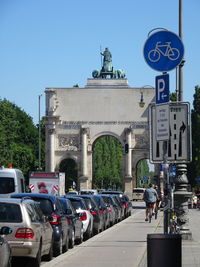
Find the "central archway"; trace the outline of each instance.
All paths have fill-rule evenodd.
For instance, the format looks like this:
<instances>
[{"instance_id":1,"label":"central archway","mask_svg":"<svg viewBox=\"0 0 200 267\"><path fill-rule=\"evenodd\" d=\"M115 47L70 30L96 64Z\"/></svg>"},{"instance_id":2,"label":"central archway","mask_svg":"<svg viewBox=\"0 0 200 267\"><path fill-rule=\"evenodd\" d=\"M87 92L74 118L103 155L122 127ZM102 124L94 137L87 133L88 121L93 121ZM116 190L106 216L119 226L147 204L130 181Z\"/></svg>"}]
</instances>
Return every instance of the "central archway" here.
<instances>
[{"instance_id":1,"label":"central archway","mask_svg":"<svg viewBox=\"0 0 200 267\"><path fill-rule=\"evenodd\" d=\"M111 135L104 135L97 138L93 144L93 150L92 148L93 154L92 160L93 170L93 176L92 187L95 188L107 189L111 189L115 190L120 189L122 190L123 186L123 149L121 144L119 140L115 137Z\"/></svg>"}]
</instances>

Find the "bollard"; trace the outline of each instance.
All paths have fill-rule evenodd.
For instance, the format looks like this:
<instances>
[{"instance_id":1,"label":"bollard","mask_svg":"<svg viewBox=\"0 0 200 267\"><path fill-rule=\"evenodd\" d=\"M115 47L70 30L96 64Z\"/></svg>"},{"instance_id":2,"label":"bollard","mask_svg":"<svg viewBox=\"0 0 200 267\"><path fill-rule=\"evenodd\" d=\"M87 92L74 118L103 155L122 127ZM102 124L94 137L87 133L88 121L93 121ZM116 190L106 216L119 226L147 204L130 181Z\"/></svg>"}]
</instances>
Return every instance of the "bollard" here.
<instances>
[{"instance_id":1,"label":"bollard","mask_svg":"<svg viewBox=\"0 0 200 267\"><path fill-rule=\"evenodd\" d=\"M148 234L147 237L147 267L181 267L182 265L182 241L181 234Z\"/></svg>"}]
</instances>

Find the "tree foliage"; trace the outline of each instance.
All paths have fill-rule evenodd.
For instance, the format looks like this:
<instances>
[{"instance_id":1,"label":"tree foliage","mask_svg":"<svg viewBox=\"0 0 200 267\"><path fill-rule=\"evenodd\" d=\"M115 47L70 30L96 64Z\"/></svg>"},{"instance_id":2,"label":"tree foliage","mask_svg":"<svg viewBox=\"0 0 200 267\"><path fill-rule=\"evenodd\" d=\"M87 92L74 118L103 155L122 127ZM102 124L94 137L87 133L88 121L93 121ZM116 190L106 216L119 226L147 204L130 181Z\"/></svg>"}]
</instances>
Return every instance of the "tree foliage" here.
<instances>
[{"instance_id":1,"label":"tree foliage","mask_svg":"<svg viewBox=\"0 0 200 267\"><path fill-rule=\"evenodd\" d=\"M33 123L32 118L28 115L22 110L14 104L5 99L0 101L0 116L1 120L0 129L0 165L8 166L8 164L12 163L13 168L18 168L22 170L26 175L31 170L35 170L38 165L38 131L37 127Z\"/></svg>"},{"instance_id":2,"label":"tree foliage","mask_svg":"<svg viewBox=\"0 0 200 267\"><path fill-rule=\"evenodd\" d=\"M149 166L146 159L142 159L144 160L140 160L137 165L137 182L136 182L138 187L142 186L145 187L147 186L149 181L148 179L144 179L144 177L148 177L152 176L150 174Z\"/></svg>"},{"instance_id":3,"label":"tree foliage","mask_svg":"<svg viewBox=\"0 0 200 267\"><path fill-rule=\"evenodd\" d=\"M93 149L93 187L96 188L111 188L115 189L123 187L122 186L122 164L123 154L122 147L120 143L115 137L109 136L106 136L99 138L96 142Z\"/></svg>"},{"instance_id":4,"label":"tree foliage","mask_svg":"<svg viewBox=\"0 0 200 267\"><path fill-rule=\"evenodd\" d=\"M200 87L198 86L195 87L195 92L193 96L194 97L193 102L193 108L191 113L192 131L192 161L188 166L188 176L189 182L193 188L196 184L195 178L198 176L200 176L200 140L199 136L200 130Z\"/></svg>"}]
</instances>

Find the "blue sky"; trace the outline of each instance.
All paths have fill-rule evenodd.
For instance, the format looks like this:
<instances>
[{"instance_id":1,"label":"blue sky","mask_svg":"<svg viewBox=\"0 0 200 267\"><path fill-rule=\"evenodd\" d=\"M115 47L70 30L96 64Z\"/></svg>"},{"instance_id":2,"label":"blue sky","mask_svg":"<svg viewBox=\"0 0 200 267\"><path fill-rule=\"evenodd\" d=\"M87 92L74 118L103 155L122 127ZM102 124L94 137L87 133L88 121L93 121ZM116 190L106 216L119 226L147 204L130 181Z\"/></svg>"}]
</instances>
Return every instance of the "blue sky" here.
<instances>
[{"instance_id":1,"label":"blue sky","mask_svg":"<svg viewBox=\"0 0 200 267\"><path fill-rule=\"evenodd\" d=\"M83 88L87 82L87 78L92 78L92 70L101 68L100 48L108 47L112 53L114 68L125 70L130 87L141 87L145 85L155 85L155 75L160 75L160 73L150 68L146 63L143 56L143 47L149 32L156 28L165 28L178 34L178 0L161 1L157 0L108 0L97 1L85 0L0 0L0 98L9 100L17 105L33 118L34 123L38 123L38 95L43 94L41 101L41 116L45 115L45 96L44 91L46 87L71 87L76 84ZM183 39L186 63L183 69L183 75L184 91L183 95L184 101L193 102L194 87L200 84L199 66L200 60L200 21L199 17L200 11L200 0L183 0ZM175 70L171 70L170 75L170 92L175 91Z\"/></svg>"}]
</instances>

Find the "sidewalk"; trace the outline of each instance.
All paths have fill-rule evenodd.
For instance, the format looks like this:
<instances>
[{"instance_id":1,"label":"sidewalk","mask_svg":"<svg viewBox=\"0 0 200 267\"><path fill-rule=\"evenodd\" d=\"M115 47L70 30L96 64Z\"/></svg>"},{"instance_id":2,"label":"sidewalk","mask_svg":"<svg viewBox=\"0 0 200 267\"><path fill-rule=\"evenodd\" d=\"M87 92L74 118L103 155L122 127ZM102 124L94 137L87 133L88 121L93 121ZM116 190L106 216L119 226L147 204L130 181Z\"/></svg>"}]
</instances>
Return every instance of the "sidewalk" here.
<instances>
[{"instance_id":1,"label":"sidewalk","mask_svg":"<svg viewBox=\"0 0 200 267\"><path fill-rule=\"evenodd\" d=\"M90 266L95 267L147 267L147 234L156 233L163 233L163 212L159 212L157 220L153 219L151 223L144 221L144 217L145 209L139 207L133 211L132 216L124 220L116 225L86 241L58 257L54 258L51 262L46 262L42 263L42 267L86 267ZM194 210L189 210L189 217L190 219L189 224L192 235L192 240L182 240L182 267L200 267L200 233L199 229L200 225L200 210L192 209ZM153 266L156 267L163 267L161 266Z\"/></svg>"},{"instance_id":2,"label":"sidewalk","mask_svg":"<svg viewBox=\"0 0 200 267\"><path fill-rule=\"evenodd\" d=\"M192 240L182 240L182 267L199 267L200 265L200 210L198 209L189 209L189 228L192 234ZM146 250L143 258L140 263L138 267L146 267L147 265L147 250ZM155 232L159 233L163 233L163 218L159 223Z\"/></svg>"}]
</instances>

